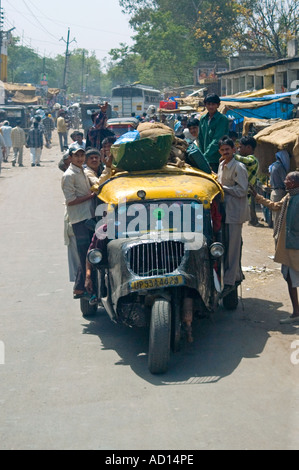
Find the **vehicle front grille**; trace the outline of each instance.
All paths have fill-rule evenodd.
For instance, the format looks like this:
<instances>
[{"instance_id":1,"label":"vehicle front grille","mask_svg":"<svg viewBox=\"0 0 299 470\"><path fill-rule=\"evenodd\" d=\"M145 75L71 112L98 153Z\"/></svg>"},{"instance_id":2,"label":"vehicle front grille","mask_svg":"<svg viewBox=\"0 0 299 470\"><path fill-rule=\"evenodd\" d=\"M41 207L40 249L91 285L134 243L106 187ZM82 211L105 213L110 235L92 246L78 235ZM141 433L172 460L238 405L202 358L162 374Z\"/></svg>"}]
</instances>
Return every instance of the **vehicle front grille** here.
<instances>
[{"instance_id":1,"label":"vehicle front grille","mask_svg":"<svg viewBox=\"0 0 299 470\"><path fill-rule=\"evenodd\" d=\"M128 250L127 255L130 268L137 276L147 277L168 274L174 272L180 265L185 254L184 243L182 242L169 240L165 241L140 244L132 247Z\"/></svg>"}]
</instances>

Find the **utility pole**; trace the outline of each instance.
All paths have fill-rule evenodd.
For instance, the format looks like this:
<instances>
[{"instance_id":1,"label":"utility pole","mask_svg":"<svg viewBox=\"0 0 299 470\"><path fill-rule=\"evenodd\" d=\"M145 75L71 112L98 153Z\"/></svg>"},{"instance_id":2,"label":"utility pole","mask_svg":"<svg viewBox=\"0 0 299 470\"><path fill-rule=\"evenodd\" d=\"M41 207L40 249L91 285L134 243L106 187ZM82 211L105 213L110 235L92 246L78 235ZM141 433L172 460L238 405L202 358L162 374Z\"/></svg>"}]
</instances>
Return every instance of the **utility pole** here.
<instances>
[{"instance_id":1,"label":"utility pole","mask_svg":"<svg viewBox=\"0 0 299 470\"><path fill-rule=\"evenodd\" d=\"M14 27L12 28L7 31L3 31L4 15L1 0L0 1L0 81L7 81L7 51L8 43L11 38L11 34L10 33L16 28Z\"/></svg>"},{"instance_id":2,"label":"utility pole","mask_svg":"<svg viewBox=\"0 0 299 470\"><path fill-rule=\"evenodd\" d=\"M84 88L84 76L85 60L85 50L83 50L82 55L82 72L81 89L81 94L83 98Z\"/></svg>"},{"instance_id":3,"label":"utility pole","mask_svg":"<svg viewBox=\"0 0 299 470\"><path fill-rule=\"evenodd\" d=\"M69 59L70 55L69 51L69 47L72 42L76 42L76 41L75 37L71 42L70 39L70 28L68 28L67 42L64 38L59 39L62 40L66 43L65 63L64 72L63 85L63 89L66 95L68 78L69 63Z\"/></svg>"}]
</instances>

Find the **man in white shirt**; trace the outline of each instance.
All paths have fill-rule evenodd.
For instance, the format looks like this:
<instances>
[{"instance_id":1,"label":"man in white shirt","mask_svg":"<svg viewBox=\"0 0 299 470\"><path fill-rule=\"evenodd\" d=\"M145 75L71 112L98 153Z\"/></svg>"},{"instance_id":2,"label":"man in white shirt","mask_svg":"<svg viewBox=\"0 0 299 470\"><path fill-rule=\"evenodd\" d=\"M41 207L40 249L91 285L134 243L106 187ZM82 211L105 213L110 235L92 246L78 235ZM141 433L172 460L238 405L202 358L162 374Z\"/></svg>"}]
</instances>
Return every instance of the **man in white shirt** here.
<instances>
[{"instance_id":1,"label":"man in white shirt","mask_svg":"<svg viewBox=\"0 0 299 470\"><path fill-rule=\"evenodd\" d=\"M12 128L9 123L8 121L5 121L1 129L3 137L5 144L6 150L6 154L4 157L4 161L7 162L10 154L10 152L12 145L11 136Z\"/></svg>"},{"instance_id":2,"label":"man in white shirt","mask_svg":"<svg viewBox=\"0 0 299 470\"><path fill-rule=\"evenodd\" d=\"M242 224L249 219L249 208L247 196L248 192L248 173L245 165L235 160L234 155L234 142L225 135L219 143L219 151L221 155L218 173L218 180L224 189L225 197L225 224L228 235L228 248L226 258L224 277L224 292L242 281L244 277L242 272L241 265Z\"/></svg>"},{"instance_id":3,"label":"man in white shirt","mask_svg":"<svg viewBox=\"0 0 299 470\"><path fill-rule=\"evenodd\" d=\"M1 169L3 158L5 162L5 155L6 149L4 140L2 134L0 134L0 175L1 173Z\"/></svg>"},{"instance_id":4,"label":"man in white shirt","mask_svg":"<svg viewBox=\"0 0 299 470\"><path fill-rule=\"evenodd\" d=\"M70 146L69 150L71 161L70 165L63 175L61 184L65 198L69 220L72 226L76 240L78 252L80 260L80 264L76 278L74 289L74 298L80 298L84 296L84 289L86 266L86 255L93 235L86 225L87 220L94 218L94 206L93 202L95 195L90 189L90 183L88 178L84 171L83 166L85 162L85 149L76 143Z\"/></svg>"}]
</instances>

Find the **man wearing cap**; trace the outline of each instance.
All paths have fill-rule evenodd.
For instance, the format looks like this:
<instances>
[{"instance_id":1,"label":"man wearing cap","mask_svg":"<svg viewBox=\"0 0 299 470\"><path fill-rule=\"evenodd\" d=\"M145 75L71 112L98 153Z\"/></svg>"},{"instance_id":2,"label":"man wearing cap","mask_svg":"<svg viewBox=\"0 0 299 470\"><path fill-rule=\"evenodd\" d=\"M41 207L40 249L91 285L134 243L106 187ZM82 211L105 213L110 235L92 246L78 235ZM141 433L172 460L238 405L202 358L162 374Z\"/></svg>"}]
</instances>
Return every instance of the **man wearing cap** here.
<instances>
[{"instance_id":1,"label":"man wearing cap","mask_svg":"<svg viewBox=\"0 0 299 470\"><path fill-rule=\"evenodd\" d=\"M218 142L222 139L222 137L228 134L229 128L229 121L227 117L219 112L218 109L220 105L220 100L219 96L213 93L206 96L204 103L208 112L200 118L198 139L199 147L209 164L212 170L216 173L218 172L219 161L220 157Z\"/></svg>"},{"instance_id":2,"label":"man wearing cap","mask_svg":"<svg viewBox=\"0 0 299 470\"><path fill-rule=\"evenodd\" d=\"M51 115L52 114L48 114L42 121L43 126L44 124L45 132L46 146L49 148L51 144L52 138L52 133L55 128L54 121Z\"/></svg>"},{"instance_id":3,"label":"man wearing cap","mask_svg":"<svg viewBox=\"0 0 299 470\"><path fill-rule=\"evenodd\" d=\"M68 168L71 162L71 158L69 153L69 149L67 149L65 153L64 153L62 158L58 164L58 168L62 171L65 172Z\"/></svg>"},{"instance_id":4,"label":"man wearing cap","mask_svg":"<svg viewBox=\"0 0 299 470\"><path fill-rule=\"evenodd\" d=\"M88 178L84 171L83 166L85 162L85 149L76 142L69 147L69 151L71 162L68 168L63 175L61 184L64 195L70 222L72 226L75 237L80 261L80 265L78 270L74 287L74 298L80 298L84 296L84 288L86 269L86 256L92 237L92 233L88 228L86 224L87 221L94 218L94 206L93 202L95 195L90 189L90 183Z\"/></svg>"}]
</instances>

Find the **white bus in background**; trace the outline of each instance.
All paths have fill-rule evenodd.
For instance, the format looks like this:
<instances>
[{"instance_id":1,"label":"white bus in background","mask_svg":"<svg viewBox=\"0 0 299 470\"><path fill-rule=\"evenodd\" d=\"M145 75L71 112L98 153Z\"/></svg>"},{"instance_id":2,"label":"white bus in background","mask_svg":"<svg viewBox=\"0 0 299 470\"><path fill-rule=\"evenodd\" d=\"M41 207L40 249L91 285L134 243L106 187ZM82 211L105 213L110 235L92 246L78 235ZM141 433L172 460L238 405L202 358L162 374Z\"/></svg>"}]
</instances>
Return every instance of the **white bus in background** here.
<instances>
[{"instance_id":1,"label":"white bus in background","mask_svg":"<svg viewBox=\"0 0 299 470\"><path fill-rule=\"evenodd\" d=\"M112 89L112 95L111 102L112 110L118 114L118 117L130 117L134 112L136 116L141 115L148 110L149 106L154 106L158 110L162 96L161 92L149 86L138 84L134 85L118 86Z\"/></svg>"}]
</instances>

